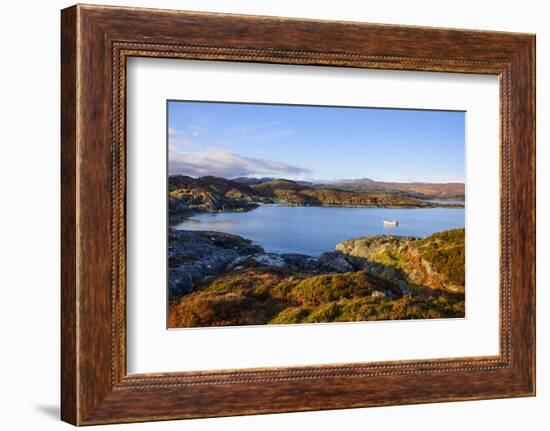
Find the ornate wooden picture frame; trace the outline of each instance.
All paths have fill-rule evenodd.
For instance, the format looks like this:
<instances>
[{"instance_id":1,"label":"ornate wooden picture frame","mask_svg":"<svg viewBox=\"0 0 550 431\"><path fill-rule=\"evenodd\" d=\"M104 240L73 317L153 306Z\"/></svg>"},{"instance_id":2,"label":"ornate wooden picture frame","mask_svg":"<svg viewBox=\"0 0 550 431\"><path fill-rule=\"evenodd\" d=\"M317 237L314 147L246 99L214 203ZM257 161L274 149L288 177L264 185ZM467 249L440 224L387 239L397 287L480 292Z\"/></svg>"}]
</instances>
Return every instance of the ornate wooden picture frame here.
<instances>
[{"instance_id":1,"label":"ornate wooden picture frame","mask_svg":"<svg viewBox=\"0 0 550 431\"><path fill-rule=\"evenodd\" d=\"M527 396L535 395L535 36L524 34L414 27L125 8L77 5L62 11L61 45L62 49L62 153L62 346L61 419L79 425L329 409ZM355 68L495 74L500 78L501 216L500 221L500 354L495 356L238 370L141 374L126 373L126 262L125 254L126 60L133 56L146 57L303 65L325 65Z\"/></svg>"}]
</instances>

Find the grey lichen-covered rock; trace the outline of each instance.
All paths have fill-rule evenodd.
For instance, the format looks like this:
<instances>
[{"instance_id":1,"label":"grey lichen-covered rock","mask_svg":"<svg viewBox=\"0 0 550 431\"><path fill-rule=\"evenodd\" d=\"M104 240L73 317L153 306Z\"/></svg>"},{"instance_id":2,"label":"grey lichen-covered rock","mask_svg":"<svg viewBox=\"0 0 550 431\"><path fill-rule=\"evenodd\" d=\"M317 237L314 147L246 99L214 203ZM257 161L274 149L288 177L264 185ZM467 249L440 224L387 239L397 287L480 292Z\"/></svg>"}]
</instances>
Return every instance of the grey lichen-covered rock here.
<instances>
[{"instance_id":1,"label":"grey lichen-covered rock","mask_svg":"<svg viewBox=\"0 0 550 431\"><path fill-rule=\"evenodd\" d=\"M411 283L410 285L411 274L405 274L403 270L395 266L379 262L380 256L387 256L392 250L396 250L400 252L407 251L412 254L417 253L414 248L409 246L419 238L406 236L393 236L386 235L382 236L370 236L346 240L341 242L336 245L335 249L339 252L345 255L346 259L352 264L354 268L364 270L374 275L392 282L398 285L402 295L411 295ZM387 295L388 298L393 299L391 295Z\"/></svg>"},{"instance_id":2,"label":"grey lichen-covered rock","mask_svg":"<svg viewBox=\"0 0 550 431\"><path fill-rule=\"evenodd\" d=\"M233 269L240 269L246 267L255 267L264 266L276 268L281 268L285 266L285 261L280 255L272 253L255 253L257 254L239 256L235 259L229 264L228 268Z\"/></svg>"},{"instance_id":3,"label":"grey lichen-covered rock","mask_svg":"<svg viewBox=\"0 0 550 431\"><path fill-rule=\"evenodd\" d=\"M378 254L391 247L405 247L409 241L413 241L420 238L405 236L394 236L384 235L382 236L370 236L346 240L341 242L336 245L335 250L343 253L347 255L366 259L370 259L373 254Z\"/></svg>"},{"instance_id":4,"label":"grey lichen-covered rock","mask_svg":"<svg viewBox=\"0 0 550 431\"><path fill-rule=\"evenodd\" d=\"M191 292L195 287L197 283L203 281L208 277L219 274L225 270L228 265L240 256L247 256L264 252L261 246L254 245L250 241L235 235L216 232L203 232L181 231L170 228L169 235L169 247L168 251L169 267L169 298L175 298Z\"/></svg>"},{"instance_id":5,"label":"grey lichen-covered rock","mask_svg":"<svg viewBox=\"0 0 550 431\"><path fill-rule=\"evenodd\" d=\"M343 273L346 272L350 272L355 270L354 266L353 266L344 254L337 252L326 252L319 257L317 261L317 266L320 271L335 272Z\"/></svg>"},{"instance_id":6,"label":"grey lichen-covered rock","mask_svg":"<svg viewBox=\"0 0 550 431\"><path fill-rule=\"evenodd\" d=\"M283 269L291 271L300 271L316 273L325 273L329 272L338 273L342 273L354 271L354 267L343 254L336 252L328 252L323 254L317 259L308 255L298 254L257 253L250 255L243 255L239 256L229 264L228 269L238 269L262 266L266 267Z\"/></svg>"},{"instance_id":7,"label":"grey lichen-covered rock","mask_svg":"<svg viewBox=\"0 0 550 431\"><path fill-rule=\"evenodd\" d=\"M305 271L312 271L317 269L317 260L310 256L302 254L294 253L288 253L286 254L282 254L280 255L284 260L287 267L292 270Z\"/></svg>"},{"instance_id":8,"label":"grey lichen-covered rock","mask_svg":"<svg viewBox=\"0 0 550 431\"><path fill-rule=\"evenodd\" d=\"M279 268L284 267L285 263L284 259L280 256L276 254L270 253L261 254L252 256L255 261L261 265Z\"/></svg>"},{"instance_id":9,"label":"grey lichen-covered rock","mask_svg":"<svg viewBox=\"0 0 550 431\"><path fill-rule=\"evenodd\" d=\"M189 205L188 207L187 202L185 199L181 199L173 196L168 196L168 203L169 213L172 217L175 214L184 214L186 215L190 210Z\"/></svg>"}]
</instances>

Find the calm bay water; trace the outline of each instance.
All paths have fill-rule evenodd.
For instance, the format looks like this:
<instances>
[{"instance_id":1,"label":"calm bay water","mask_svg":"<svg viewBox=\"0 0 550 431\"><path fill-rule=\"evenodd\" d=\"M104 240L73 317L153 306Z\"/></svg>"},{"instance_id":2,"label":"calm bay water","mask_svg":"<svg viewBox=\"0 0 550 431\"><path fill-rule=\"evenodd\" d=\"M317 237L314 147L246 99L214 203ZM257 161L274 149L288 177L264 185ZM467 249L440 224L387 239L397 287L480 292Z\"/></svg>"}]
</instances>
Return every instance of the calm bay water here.
<instances>
[{"instance_id":1,"label":"calm bay water","mask_svg":"<svg viewBox=\"0 0 550 431\"><path fill-rule=\"evenodd\" d=\"M313 256L317 256L326 251L332 251L337 243L343 240L365 236L386 234L424 237L436 232L465 226L465 214L463 208L399 209L371 208L313 207L299 207L275 205L265 205L248 212L231 212L198 214L175 226L176 229L191 230L207 230L237 234L251 240L269 252L280 253L301 253ZM383 226L383 220L396 219L400 224L396 227Z\"/></svg>"}]
</instances>

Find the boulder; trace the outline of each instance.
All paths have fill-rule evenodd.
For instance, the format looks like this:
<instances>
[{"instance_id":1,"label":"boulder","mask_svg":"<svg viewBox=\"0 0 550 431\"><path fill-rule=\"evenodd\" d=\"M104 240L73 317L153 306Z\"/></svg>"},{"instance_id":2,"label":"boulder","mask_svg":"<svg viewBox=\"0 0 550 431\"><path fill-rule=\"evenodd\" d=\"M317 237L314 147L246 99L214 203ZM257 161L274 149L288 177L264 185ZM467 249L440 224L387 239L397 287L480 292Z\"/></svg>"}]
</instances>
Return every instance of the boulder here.
<instances>
[{"instance_id":1,"label":"boulder","mask_svg":"<svg viewBox=\"0 0 550 431\"><path fill-rule=\"evenodd\" d=\"M240 256L263 253L262 247L253 245L251 241L236 235L216 232L203 232L181 231L170 229L168 254L169 266L169 298L175 298L191 292L195 289L196 285L208 277L220 274L233 262Z\"/></svg>"},{"instance_id":2,"label":"boulder","mask_svg":"<svg viewBox=\"0 0 550 431\"><path fill-rule=\"evenodd\" d=\"M281 268L285 265L285 261L280 255L271 253L259 253L255 254L239 256L235 259L229 264L228 268L233 269L239 269L245 267L249 268L252 267L265 266L277 268Z\"/></svg>"},{"instance_id":3,"label":"boulder","mask_svg":"<svg viewBox=\"0 0 550 431\"><path fill-rule=\"evenodd\" d=\"M317 263L316 259L310 256L302 254L294 253L289 253L285 254L280 254L281 257L284 261L286 266L293 270L302 271L311 271L317 269Z\"/></svg>"},{"instance_id":4,"label":"boulder","mask_svg":"<svg viewBox=\"0 0 550 431\"><path fill-rule=\"evenodd\" d=\"M337 272L341 273L354 271L356 269L354 267L346 257L344 254L337 252L326 252L319 257L317 261L317 267L320 271L327 272Z\"/></svg>"},{"instance_id":5,"label":"boulder","mask_svg":"<svg viewBox=\"0 0 550 431\"><path fill-rule=\"evenodd\" d=\"M261 265L269 266L274 267L280 268L284 266L285 262L283 258L276 254L270 253L265 254L255 255L251 257Z\"/></svg>"},{"instance_id":6,"label":"boulder","mask_svg":"<svg viewBox=\"0 0 550 431\"><path fill-rule=\"evenodd\" d=\"M382 291L378 290L374 290L371 294L371 297L378 297L380 298L395 299L399 297L396 294L389 290Z\"/></svg>"}]
</instances>

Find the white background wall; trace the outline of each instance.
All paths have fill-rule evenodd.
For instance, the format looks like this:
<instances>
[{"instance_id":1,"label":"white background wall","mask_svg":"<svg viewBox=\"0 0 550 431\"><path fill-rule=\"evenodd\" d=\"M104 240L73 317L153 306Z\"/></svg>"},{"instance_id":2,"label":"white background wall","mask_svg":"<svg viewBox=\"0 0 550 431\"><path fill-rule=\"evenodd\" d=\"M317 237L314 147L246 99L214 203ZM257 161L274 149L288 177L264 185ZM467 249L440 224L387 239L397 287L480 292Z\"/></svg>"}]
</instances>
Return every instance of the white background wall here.
<instances>
[{"instance_id":1,"label":"white background wall","mask_svg":"<svg viewBox=\"0 0 550 431\"><path fill-rule=\"evenodd\" d=\"M2 340L0 354L0 427L9 430L27 429L52 430L71 428L57 420L59 405L59 132L59 10L72 4L66 0L3 2L0 18L2 53L0 76L0 186L2 206L0 213L0 312ZM380 429L441 430L447 431L484 428L503 430L547 430L550 423L549 323L548 312L550 298L544 291L549 282L550 272L544 265L550 258L543 245L550 243L550 232L544 221L550 217L550 194L545 187L550 181L548 140L550 109L549 89L550 15L543 1L463 1L457 2L396 0L383 2L280 0L248 1L240 0L148 0L112 1L103 0L102 4L112 4L151 7L388 23L527 32L537 33L537 58L538 222L538 348L538 397L532 398L470 402L257 416L100 427L95 429L178 430Z\"/></svg>"}]
</instances>

